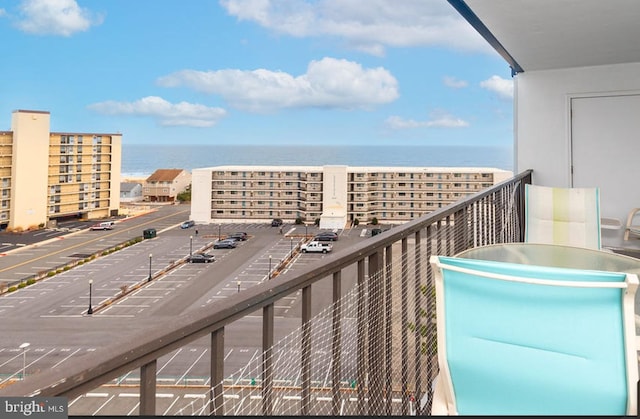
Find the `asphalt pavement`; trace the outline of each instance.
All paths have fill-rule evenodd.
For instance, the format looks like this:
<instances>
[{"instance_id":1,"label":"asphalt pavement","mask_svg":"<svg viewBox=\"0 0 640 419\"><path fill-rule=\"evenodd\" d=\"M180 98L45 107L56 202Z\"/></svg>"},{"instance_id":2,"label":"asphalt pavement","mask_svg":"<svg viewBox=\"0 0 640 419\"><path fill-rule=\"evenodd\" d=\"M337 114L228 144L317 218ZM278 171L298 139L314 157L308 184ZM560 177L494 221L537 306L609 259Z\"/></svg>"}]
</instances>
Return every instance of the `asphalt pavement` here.
<instances>
[{"instance_id":1,"label":"asphalt pavement","mask_svg":"<svg viewBox=\"0 0 640 419\"><path fill-rule=\"evenodd\" d=\"M114 218L115 225L113 230L92 231L88 228L96 222L82 222L69 223L65 226L53 229L45 229L20 233L1 233L0 238L2 245L0 252L0 286L6 288L34 277L40 277L93 255L141 236L144 228L155 227L158 231L175 227L184 221L189 215L191 208L187 205L165 205L150 208L147 212L124 218Z\"/></svg>"},{"instance_id":2,"label":"asphalt pavement","mask_svg":"<svg viewBox=\"0 0 640 419\"><path fill-rule=\"evenodd\" d=\"M99 231L80 229L26 245L0 256L0 276L5 282L12 278L22 279L31 275L56 269L71 260L78 260L90 254L101 254L104 250L141 235L145 228L156 227L158 236L63 271L18 291L0 296L0 316L4 317L0 330L4 340L0 348L0 385L30 374L69 362L83 354L115 345L122 339L136 339L149 328L159 327L169 318L218 301L268 279L278 265L281 271L300 269L327 256L320 254L299 254L291 264L279 266L302 237L305 229L312 235L317 229L286 224L283 234L266 223L194 226L183 230L179 226L190 214L187 205L160 206L150 213L118 220L113 230ZM159 382L175 385L206 385L208 340L203 339L160 359ZM260 349L261 316L247 316L226 329L228 345L224 369L231 372L242 371ZM300 296L296 294L278 301L275 310L279 325L275 339L279 340L300 326ZM239 243L236 249L211 249L215 240L237 231L246 231L249 239ZM366 230L341 231L341 240L334 243L337 249L348 247L353 241L366 240ZM179 263L192 253L205 250L215 255L216 262L204 264ZM321 298L330 298L331 281L314 285L314 301L320 308L328 303ZM136 384L137 371L132 371L112 383L120 385ZM76 415L92 403L92 395L75 402L72 409ZM112 303L104 304L125 289L130 289L137 284L143 285ZM19 347L26 342L30 344L23 359ZM345 272L345 281L356 275Z\"/></svg>"}]
</instances>

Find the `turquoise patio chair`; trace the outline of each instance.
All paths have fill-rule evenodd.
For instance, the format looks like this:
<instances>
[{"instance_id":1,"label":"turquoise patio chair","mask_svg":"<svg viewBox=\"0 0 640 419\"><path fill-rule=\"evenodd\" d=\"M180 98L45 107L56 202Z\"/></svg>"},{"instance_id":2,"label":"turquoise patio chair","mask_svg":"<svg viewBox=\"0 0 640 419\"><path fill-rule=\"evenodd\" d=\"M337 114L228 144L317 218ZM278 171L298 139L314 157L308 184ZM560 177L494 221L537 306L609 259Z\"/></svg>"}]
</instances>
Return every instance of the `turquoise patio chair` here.
<instances>
[{"instance_id":1,"label":"turquoise patio chair","mask_svg":"<svg viewBox=\"0 0 640 419\"><path fill-rule=\"evenodd\" d=\"M439 372L435 386L432 415L637 415L636 387L638 380L638 365L635 340L634 299L639 279L633 274L546 267L432 255L431 261L436 279L437 339Z\"/></svg>"},{"instance_id":2,"label":"turquoise patio chair","mask_svg":"<svg viewBox=\"0 0 640 419\"><path fill-rule=\"evenodd\" d=\"M597 249L601 249L600 200L599 188L573 188L551 187L525 184L525 242L534 243L557 244Z\"/></svg>"}]
</instances>

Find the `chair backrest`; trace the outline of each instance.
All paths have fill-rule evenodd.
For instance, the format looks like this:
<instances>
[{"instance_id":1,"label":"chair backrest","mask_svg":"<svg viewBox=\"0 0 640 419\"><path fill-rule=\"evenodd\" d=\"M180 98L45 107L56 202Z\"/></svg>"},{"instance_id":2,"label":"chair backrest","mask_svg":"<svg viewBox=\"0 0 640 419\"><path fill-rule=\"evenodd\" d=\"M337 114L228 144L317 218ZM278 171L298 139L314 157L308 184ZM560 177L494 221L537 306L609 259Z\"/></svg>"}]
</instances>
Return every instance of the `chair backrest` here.
<instances>
[{"instance_id":1,"label":"chair backrest","mask_svg":"<svg viewBox=\"0 0 640 419\"><path fill-rule=\"evenodd\" d=\"M635 344L634 298L638 283L637 275L632 274L557 268L440 256L432 256L436 282L438 360L450 414L477 415L618 415L637 414L636 386L638 375Z\"/></svg>"},{"instance_id":2,"label":"chair backrest","mask_svg":"<svg viewBox=\"0 0 640 419\"><path fill-rule=\"evenodd\" d=\"M601 249L600 208L599 188L572 188L550 187L527 184L525 188L525 241L533 243L558 244L597 249Z\"/></svg>"}]
</instances>

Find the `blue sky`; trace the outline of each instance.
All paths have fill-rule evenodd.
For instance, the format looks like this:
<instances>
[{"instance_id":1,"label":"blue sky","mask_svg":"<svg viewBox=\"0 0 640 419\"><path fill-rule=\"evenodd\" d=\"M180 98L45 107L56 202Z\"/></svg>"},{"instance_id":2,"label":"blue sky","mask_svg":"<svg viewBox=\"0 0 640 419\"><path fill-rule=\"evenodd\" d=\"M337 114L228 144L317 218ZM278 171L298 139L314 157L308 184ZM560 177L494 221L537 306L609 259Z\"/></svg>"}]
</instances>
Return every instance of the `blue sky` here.
<instances>
[{"instance_id":1,"label":"blue sky","mask_svg":"<svg viewBox=\"0 0 640 419\"><path fill-rule=\"evenodd\" d=\"M0 0L0 38L5 48L0 87L0 130L10 130L12 110L21 109L50 111L51 131L121 133L126 144L420 145L513 145L513 87L510 68L445 0L117 0L100 1L66 0Z\"/></svg>"}]
</instances>

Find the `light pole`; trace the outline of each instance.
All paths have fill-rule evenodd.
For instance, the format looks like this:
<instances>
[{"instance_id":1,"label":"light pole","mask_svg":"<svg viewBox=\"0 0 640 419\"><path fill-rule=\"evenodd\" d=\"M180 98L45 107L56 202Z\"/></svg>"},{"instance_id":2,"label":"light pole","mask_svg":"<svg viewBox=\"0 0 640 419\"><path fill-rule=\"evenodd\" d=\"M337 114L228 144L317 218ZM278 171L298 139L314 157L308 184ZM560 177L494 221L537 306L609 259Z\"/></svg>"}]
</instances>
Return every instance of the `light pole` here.
<instances>
[{"instance_id":1,"label":"light pole","mask_svg":"<svg viewBox=\"0 0 640 419\"><path fill-rule=\"evenodd\" d=\"M150 252L149 257L149 272L148 281L151 281L152 277L152 255Z\"/></svg>"},{"instance_id":2,"label":"light pole","mask_svg":"<svg viewBox=\"0 0 640 419\"><path fill-rule=\"evenodd\" d=\"M87 314L91 315L93 314L92 301L92 285L93 281L91 278L89 281L89 307L87 313Z\"/></svg>"},{"instance_id":3,"label":"light pole","mask_svg":"<svg viewBox=\"0 0 640 419\"><path fill-rule=\"evenodd\" d=\"M193 236L190 236L190 258L192 255L192 246Z\"/></svg>"},{"instance_id":4,"label":"light pole","mask_svg":"<svg viewBox=\"0 0 640 419\"><path fill-rule=\"evenodd\" d=\"M293 237L290 237L290 258L293 254Z\"/></svg>"},{"instance_id":5,"label":"light pole","mask_svg":"<svg viewBox=\"0 0 640 419\"><path fill-rule=\"evenodd\" d=\"M307 229L307 225L305 222L305 239L306 241L308 234Z\"/></svg>"},{"instance_id":6,"label":"light pole","mask_svg":"<svg viewBox=\"0 0 640 419\"><path fill-rule=\"evenodd\" d=\"M237 290L238 294L240 292L241 282L242 281L237 281Z\"/></svg>"},{"instance_id":7,"label":"light pole","mask_svg":"<svg viewBox=\"0 0 640 419\"><path fill-rule=\"evenodd\" d=\"M22 375L22 379L24 382L26 371L26 348L30 346L30 343L26 342L20 345L19 348L22 349L23 355L23 364Z\"/></svg>"},{"instance_id":8,"label":"light pole","mask_svg":"<svg viewBox=\"0 0 640 419\"><path fill-rule=\"evenodd\" d=\"M268 280L272 279L271 278L271 267L272 257L273 256L269 255L269 263Z\"/></svg>"},{"instance_id":9,"label":"light pole","mask_svg":"<svg viewBox=\"0 0 640 419\"><path fill-rule=\"evenodd\" d=\"M221 224L219 224L218 229L218 241L222 240L221 239Z\"/></svg>"}]
</instances>

